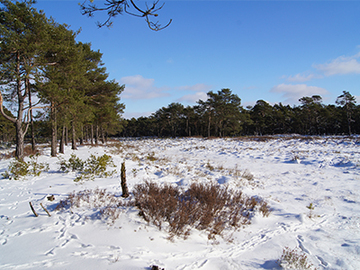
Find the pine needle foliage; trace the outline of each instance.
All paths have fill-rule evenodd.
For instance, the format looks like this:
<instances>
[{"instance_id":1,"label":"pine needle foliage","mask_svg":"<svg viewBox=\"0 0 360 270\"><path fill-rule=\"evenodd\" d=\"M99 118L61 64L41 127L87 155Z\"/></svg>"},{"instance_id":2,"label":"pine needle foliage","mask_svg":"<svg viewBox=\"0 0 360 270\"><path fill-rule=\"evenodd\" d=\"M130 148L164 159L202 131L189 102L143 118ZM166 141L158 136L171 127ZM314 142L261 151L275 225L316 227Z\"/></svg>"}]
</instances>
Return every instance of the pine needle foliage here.
<instances>
[{"instance_id":1,"label":"pine needle foliage","mask_svg":"<svg viewBox=\"0 0 360 270\"><path fill-rule=\"evenodd\" d=\"M108 167L116 167L113 162L113 160L111 156L105 154L101 156L96 157L95 155L91 155L86 161L81 160L80 158L73 154L72 154L68 161L64 160L60 160L60 171L69 172L69 170L77 172L78 176L73 181L78 182L84 180L93 180L96 178L105 178L110 177L116 173L116 170L108 171Z\"/></svg>"},{"instance_id":2,"label":"pine needle foliage","mask_svg":"<svg viewBox=\"0 0 360 270\"><path fill-rule=\"evenodd\" d=\"M42 163L38 161L39 154L35 154L37 155L32 155L30 156L30 160L26 162L27 161L21 160L16 158L15 160L11 162L9 168L1 175L5 178L7 178L13 180L18 180L25 177L26 176L40 176L41 173L49 170L49 164L45 163Z\"/></svg>"}]
</instances>

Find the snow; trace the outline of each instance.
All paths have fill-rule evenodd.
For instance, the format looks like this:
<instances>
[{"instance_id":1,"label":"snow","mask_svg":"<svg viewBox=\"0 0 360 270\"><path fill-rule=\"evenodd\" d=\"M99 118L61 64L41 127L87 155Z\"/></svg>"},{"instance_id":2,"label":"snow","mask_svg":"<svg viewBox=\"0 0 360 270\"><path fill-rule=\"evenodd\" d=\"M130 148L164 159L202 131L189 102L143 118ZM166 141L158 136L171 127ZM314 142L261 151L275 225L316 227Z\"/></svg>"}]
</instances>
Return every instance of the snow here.
<instances>
[{"instance_id":1,"label":"snow","mask_svg":"<svg viewBox=\"0 0 360 270\"><path fill-rule=\"evenodd\" d=\"M45 147L38 161L50 163L50 170L36 177L31 176L21 180L0 179L0 269L151 269L152 264L167 269L281 269L277 262L285 247L298 248L317 269L360 269L360 138L334 137L305 138L280 136L265 140L187 138L181 139L118 139L123 147L115 147L116 143L98 147L80 146L76 152L67 147L61 158L68 160L72 153L84 160L92 154L99 156L105 153L112 156L118 173L111 177L77 183L73 181L76 176L74 172L64 173L59 171L59 158L50 157L50 149ZM72 191L103 189L121 196L120 165L125 159L126 173L130 193L134 186L146 180L177 185L185 188L193 182L211 182L241 190L249 196L258 196L267 201L273 211L268 218L258 214L252 220L251 224L237 231L229 231L215 240L209 240L206 232L193 229L188 239L176 237L170 241L166 229L160 231L140 217L136 208L126 208L113 224L99 217L97 210L84 207L54 211L56 205ZM11 160L3 158L0 162L0 174L6 170ZM35 217L29 206L31 201L39 217ZM50 211L51 217L41 208L40 202ZM47 201L47 196L54 194L55 201ZM312 203L314 207L311 218L308 207ZM153 155L157 160L149 160L148 155ZM246 179L244 172L254 178Z\"/></svg>"}]
</instances>

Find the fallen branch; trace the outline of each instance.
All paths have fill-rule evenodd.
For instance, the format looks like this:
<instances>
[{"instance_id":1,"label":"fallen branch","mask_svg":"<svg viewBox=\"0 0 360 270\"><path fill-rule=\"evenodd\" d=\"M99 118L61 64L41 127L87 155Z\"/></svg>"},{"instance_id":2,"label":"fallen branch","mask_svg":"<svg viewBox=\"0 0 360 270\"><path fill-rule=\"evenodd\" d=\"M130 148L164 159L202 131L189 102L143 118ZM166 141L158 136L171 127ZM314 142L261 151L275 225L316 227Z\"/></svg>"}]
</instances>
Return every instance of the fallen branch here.
<instances>
[{"instance_id":1,"label":"fallen branch","mask_svg":"<svg viewBox=\"0 0 360 270\"><path fill-rule=\"evenodd\" d=\"M38 217L38 215L34 209L31 202L29 202L30 207L35 216Z\"/></svg>"},{"instance_id":2,"label":"fallen branch","mask_svg":"<svg viewBox=\"0 0 360 270\"><path fill-rule=\"evenodd\" d=\"M40 203L41 206L48 215L50 218L51 216L51 215L48 211L43 205L44 204Z\"/></svg>"}]
</instances>

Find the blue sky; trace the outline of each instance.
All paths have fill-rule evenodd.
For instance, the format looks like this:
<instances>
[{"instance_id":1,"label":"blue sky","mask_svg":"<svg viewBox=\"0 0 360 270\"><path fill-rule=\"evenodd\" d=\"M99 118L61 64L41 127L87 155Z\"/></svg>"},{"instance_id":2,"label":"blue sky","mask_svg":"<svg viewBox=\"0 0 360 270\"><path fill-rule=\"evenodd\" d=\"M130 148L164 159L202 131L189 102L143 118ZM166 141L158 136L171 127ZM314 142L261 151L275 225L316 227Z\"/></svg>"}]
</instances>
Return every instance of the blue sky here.
<instances>
[{"instance_id":1,"label":"blue sky","mask_svg":"<svg viewBox=\"0 0 360 270\"><path fill-rule=\"evenodd\" d=\"M172 24L167 28L158 32L150 31L143 19L125 15L115 18L112 28L97 29L96 22L105 19L104 14L95 14L94 19L81 15L78 3L83 0L54 1L50 0L39 0L33 7L43 10L48 17L52 16L57 22L69 24L72 30L83 29L77 38L78 42L91 42L93 50L100 50L110 79L114 79L126 87L120 98L126 106L124 117L129 118L149 115L159 109L173 102L179 102L185 105L193 105L200 99L206 100L206 92L229 88L241 98L243 106L254 105L257 100L262 99L272 104L281 102L284 104L299 105L298 99L305 96L322 95L324 104L333 104L342 91L348 91L360 101L360 1L194 1L168 0L159 14L158 20L165 25L172 18ZM139 6L144 6L145 1L138 1ZM104 1L94 1L100 4Z\"/></svg>"}]
</instances>

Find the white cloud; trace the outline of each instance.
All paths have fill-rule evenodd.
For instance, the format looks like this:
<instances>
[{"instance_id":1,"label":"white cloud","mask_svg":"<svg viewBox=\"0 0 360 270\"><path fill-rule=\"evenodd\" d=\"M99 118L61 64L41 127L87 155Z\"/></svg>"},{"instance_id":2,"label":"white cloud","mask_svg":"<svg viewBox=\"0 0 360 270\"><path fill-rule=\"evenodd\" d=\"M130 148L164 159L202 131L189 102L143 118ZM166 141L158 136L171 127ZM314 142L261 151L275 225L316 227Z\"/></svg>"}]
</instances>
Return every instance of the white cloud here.
<instances>
[{"instance_id":1,"label":"white cloud","mask_svg":"<svg viewBox=\"0 0 360 270\"><path fill-rule=\"evenodd\" d=\"M125 89L122 94L122 98L129 99L151 99L168 96L170 94L166 92L170 89L167 87L156 87L154 84L154 79L145 78L140 75L130 76L124 77L120 79L120 84L125 84Z\"/></svg>"},{"instance_id":2,"label":"white cloud","mask_svg":"<svg viewBox=\"0 0 360 270\"><path fill-rule=\"evenodd\" d=\"M281 85L274 86L270 91L270 92L275 93L281 93L285 99L284 103L292 104L296 104L300 98L304 97L305 96L320 95L320 96L328 94L328 92L326 89L314 86L309 86L305 84L298 84L294 85L288 84L279 84Z\"/></svg>"},{"instance_id":3,"label":"white cloud","mask_svg":"<svg viewBox=\"0 0 360 270\"><path fill-rule=\"evenodd\" d=\"M137 118L142 117L146 117L150 116L153 112L126 112L126 110L122 116L125 119Z\"/></svg>"},{"instance_id":4,"label":"white cloud","mask_svg":"<svg viewBox=\"0 0 360 270\"><path fill-rule=\"evenodd\" d=\"M199 92L207 92L211 90L212 86L204 84L198 83L200 84L196 84L191 86L183 86L179 87L179 90L187 90Z\"/></svg>"},{"instance_id":5,"label":"white cloud","mask_svg":"<svg viewBox=\"0 0 360 270\"><path fill-rule=\"evenodd\" d=\"M360 53L357 54L349 57L341 56L335 59L328 63L324 64L322 64L314 65L315 68L323 72L326 76L330 76L340 74L350 74L354 73L356 74L360 74L360 62L356 59L360 57Z\"/></svg>"},{"instance_id":6,"label":"white cloud","mask_svg":"<svg viewBox=\"0 0 360 270\"><path fill-rule=\"evenodd\" d=\"M355 96L356 102L359 103L360 103L360 96Z\"/></svg>"},{"instance_id":7,"label":"white cloud","mask_svg":"<svg viewBox=\"0 0 360 270\"><path fill-rule=\"evenodd\" d=\"M292 82L303 82L308 81L312 79L319 78L323 77L318 75L312 74L307 74L309 75L302 74L298 73L300 74L296 74L295 76L291 76L287 77L287 81Z\"/></svg>"},{"instance_id":8,"label":"white cloud","mask_svg":"<svg viewBox=\"0 0 360 270\"><path fill-rule=\"evenodd\" d=\"M206 101L208 97L207 98L207 93L203 92L195 92L197 93L193 94L186 95L178 99L177 101L182 102L195 103L199 100L201 100Z\"/></svg>"}]
</instances>

